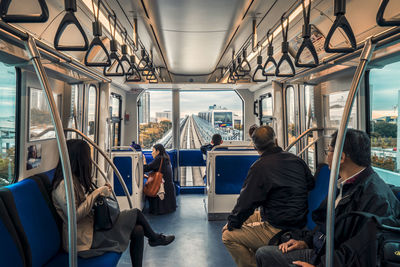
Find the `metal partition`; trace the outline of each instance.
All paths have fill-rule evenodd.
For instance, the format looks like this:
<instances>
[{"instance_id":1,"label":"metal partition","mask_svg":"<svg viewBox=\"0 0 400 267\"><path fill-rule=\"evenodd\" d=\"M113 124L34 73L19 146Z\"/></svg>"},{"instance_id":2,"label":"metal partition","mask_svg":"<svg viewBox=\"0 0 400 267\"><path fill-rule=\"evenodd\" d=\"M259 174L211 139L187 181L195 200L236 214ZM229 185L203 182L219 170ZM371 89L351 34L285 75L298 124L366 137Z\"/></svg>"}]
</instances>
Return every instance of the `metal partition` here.
<instances>
[{"instance_id":1,"label":"metal partition","mask_svg":"<svg viewBox=\"0 0 400 267\"><path fill-rule=\"evenodd\" d=\"M120 173L112 161L102 149L95 143L89 138L81 132L79 130L70 128L66 128L65 127L64 132L74 132L81 136L84 139L91 145L100 153L113 169L117 176L122 186L128 201L129 207L131 208L133 207L131 199L130 199L128 190L124 181Z\"/></svg>"}]
</instances>

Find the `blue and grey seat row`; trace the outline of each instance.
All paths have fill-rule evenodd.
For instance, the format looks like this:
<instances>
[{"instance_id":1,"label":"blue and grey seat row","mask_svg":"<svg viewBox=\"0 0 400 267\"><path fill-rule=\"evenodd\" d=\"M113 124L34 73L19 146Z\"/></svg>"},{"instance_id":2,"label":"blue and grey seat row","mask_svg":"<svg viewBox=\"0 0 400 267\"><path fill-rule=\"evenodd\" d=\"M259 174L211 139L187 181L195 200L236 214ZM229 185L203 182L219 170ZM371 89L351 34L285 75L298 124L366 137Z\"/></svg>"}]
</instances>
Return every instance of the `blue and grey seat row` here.
<instances>
[{"instance_id":1,"label":"blue and grey seat row","mask_svg":"<svg viewBox=\"0 0 400 267\"><path fill-rule=\"evenodd\" d=\"M68 254L62 250L61 233L61 220L57 214L54 207L51 202L50 193L51 186L48 178L44 175L37 175L0 189L0 233L2 237L0 248L0 255L3 266L31 266L35 267L44 266L68 266ZM121 255L118 253L107 253L101 256L87 259L78 258L78 266L116 266Z\"/></svg>"}]
</instances>

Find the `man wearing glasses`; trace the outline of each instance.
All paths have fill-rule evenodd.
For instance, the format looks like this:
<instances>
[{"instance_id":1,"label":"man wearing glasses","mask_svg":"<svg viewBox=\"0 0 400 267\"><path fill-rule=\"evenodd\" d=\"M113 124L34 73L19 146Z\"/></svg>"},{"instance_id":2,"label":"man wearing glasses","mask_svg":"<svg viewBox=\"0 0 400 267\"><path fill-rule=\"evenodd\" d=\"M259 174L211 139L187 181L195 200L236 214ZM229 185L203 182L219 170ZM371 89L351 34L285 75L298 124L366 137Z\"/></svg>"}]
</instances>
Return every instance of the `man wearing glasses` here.
<instances>
[{"instance_id":1,"label":"man wearing glasses","mask_svg":"<svg viewBox=\"0 0 400 267\"><path fill-rule=\"evenodd\" d=\"M358 235L365 223L365 219L361 217L350 217L343 220L336 220L342 215L354 211L361 211L371 213L381 217L391 217L390 221L384 222L393 225L398 225L398 220L400 213L400 204L388 185L375 173L371 166L371 154L370 139L365 132L348 128L345 138L343 150L340 161L339 178L337 184L338 188L335 204L335 234L334 266L371 266L371 250L367 247L374 244L374 238L367 235ZM326 198L321 204L319 208L314 211L312 217L316 225L313 231L304 231L298 234L296 239L292 239L278 246L266 246L257 250L256 257L258 266L290 266L294 264L300 266L325 266L325 243L327 202ZM333 154L337 136L337 131L332 136L332 140L327 151L327 163L331 169Z\"/></svg>"}]
</instances>

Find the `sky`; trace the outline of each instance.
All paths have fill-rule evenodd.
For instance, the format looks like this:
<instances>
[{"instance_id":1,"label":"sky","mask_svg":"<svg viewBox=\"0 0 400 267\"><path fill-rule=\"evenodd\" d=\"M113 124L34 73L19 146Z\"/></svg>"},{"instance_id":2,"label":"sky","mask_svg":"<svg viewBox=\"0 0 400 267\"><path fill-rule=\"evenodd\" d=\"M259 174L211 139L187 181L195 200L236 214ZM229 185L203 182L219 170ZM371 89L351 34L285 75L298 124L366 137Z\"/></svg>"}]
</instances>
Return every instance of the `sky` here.
<instances>
[{"instance_id":1,"label":"sky","mask_svg":"<svg viewBox=\"0 0 400 267\"><path fill-rule=\"evenodd\" d=\"M185 91L180 93L180 109L181 117L191 114L196 114L201 111L207 111L209 107L214 104L221 106L234 111L234 114L241 116L242 114L242 101L240 97L233 91ZM155 112L163 111L168 110L172 111L172 91L150 91L150 113L151 117L155 117Z\"/></svg>"},{"instance_id":2,"label":"sky","mask_svg":"<svg viewBox=\"0 0 400 267\"><path fill-rule=\"evenodd\" d=\"M400 89L400 84L397 77L400 77L400 61L392 64L387 65L382 69L375 69L371 70L370 75L370 80L372 96L372 101L371 103L373 111L372 118L388 115L396 115L395 108L398 103L398 92Z\"/></svg>"}]
</instances>

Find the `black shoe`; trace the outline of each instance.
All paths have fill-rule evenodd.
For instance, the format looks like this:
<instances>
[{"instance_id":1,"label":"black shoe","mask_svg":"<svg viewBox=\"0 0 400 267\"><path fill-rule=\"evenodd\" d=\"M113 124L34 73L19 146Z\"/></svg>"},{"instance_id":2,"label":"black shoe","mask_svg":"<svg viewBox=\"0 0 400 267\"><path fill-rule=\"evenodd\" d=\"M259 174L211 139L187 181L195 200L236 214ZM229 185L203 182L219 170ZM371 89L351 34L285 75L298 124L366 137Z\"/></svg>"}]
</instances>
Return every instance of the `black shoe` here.
<instances>
[{"instance_id":1,"label":"black shoe","mask_svg":"<svg viewBox=\"0 0 400 267\"><path fill-rule=\"evenodd\" d=\"M160 234L159 238L155 240L153 240L149 239L148 244L153 247L158 246L165 246L169 244L174 241L175 237L174 235L166 235Z\"/></svg>"}]
</instances>

